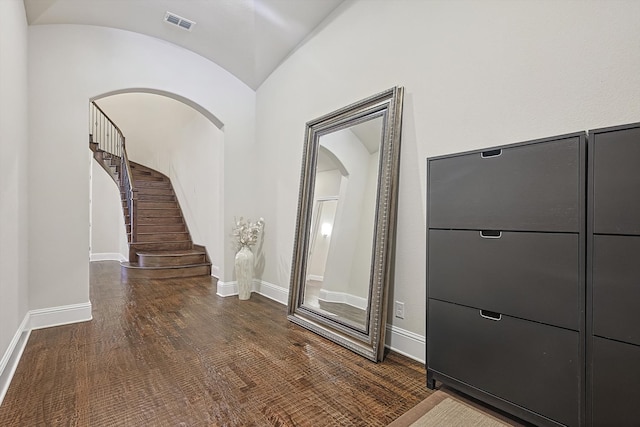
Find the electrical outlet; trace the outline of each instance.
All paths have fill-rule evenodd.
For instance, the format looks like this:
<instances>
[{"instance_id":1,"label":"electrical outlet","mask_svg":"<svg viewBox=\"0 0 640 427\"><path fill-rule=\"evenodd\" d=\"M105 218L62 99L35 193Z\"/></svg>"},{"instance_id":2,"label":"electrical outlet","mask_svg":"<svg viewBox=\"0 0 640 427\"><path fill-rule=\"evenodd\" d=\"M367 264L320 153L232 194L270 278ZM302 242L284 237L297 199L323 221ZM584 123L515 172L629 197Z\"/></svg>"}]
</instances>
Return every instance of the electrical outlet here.
<instances>
[{"instance_id":1,"label":"electrical outlet","mask_svg":"<svg viewBox=\"0 0 640 427\"><path fill-rule=\"evenodd\" d=\"M404 319L405 314L405 310L404 303L402 302L396 301L395 304L395 317L402 319Z\"/></svg>"}]
</instances>

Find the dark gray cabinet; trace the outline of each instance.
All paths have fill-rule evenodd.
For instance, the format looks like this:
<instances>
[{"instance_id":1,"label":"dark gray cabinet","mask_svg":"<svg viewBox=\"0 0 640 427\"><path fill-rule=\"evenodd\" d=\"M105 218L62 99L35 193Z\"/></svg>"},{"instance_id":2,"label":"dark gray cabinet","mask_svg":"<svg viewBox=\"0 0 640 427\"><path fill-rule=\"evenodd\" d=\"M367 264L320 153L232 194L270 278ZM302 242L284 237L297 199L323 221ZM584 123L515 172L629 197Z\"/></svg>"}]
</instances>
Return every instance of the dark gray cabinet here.
<instances>
[{"instance_id":1,"label":"dark gray cabinet","mask_svg":"<svg viewBox=\"0 0 640 427\"><path fill-rule=\"evenodd\" d=\"M589 132L590 148L592 164L590 178L590 191L593 197L592 216L593 233L602 234L623 234L640 235L640 179L640 128L637 124L627 126L594 130Z\"/></svg>"},{"instance_id":2,"label":"dark gray cabinet","mask_svg":"<svg viewBox=\"0 0 640 427\"><path fill-rule=\"evenodd\" d=\"M640 236L593 235L592 240L593 245L592 282L592 326L594 335L640 346Z\"/></svg>"},{"instance_id":3,"label":"dark gray cabinet","mask_svg":"<svg viewBox=\"0 0 640 427\"><path fill-rule=\"evenodd\" d=\"M499 314L500 318L483 310L431 299L428 308L431 314L430 343L436 351L431 354L430 368L496 396L507 397L510 402L568 425L574 424L579 409L576 394L579 386L580 366L576 356L579 350L579 336L578 332Z\"/></svg>"},{"instance_id":4,"label":"dark gray cabinet","mask_svg":"<svg viewBox=\"0 0 640 427\"><path fill-rule=\"evenodd\" d=\"M549 143L527 143L437 158L429 159L429 228L486 229L529 231L579 232L583 210L578 203L584 197L584 188L580 189L580 135L573 135Z\"/></svg>"},{"instance_id":5,"label":"dark gray cabinet","mask_svg":"<svg viewBox=\"0 0 640 427\"><path fill-rule=\"evenodd\" d=\"M501 232L497 237L487 237L483 231L471 230L451 230L429 229L429 244L428 277L430 298L472 306L480 307L512 316L578 330L580 323L580 291L581 285L577 272L580 267L578 234L564 233Z\"/></svg>"},{"instance_id":6,"label":"dark gray cabinet","mask_svg":"<svg viewBox=\"0 0 640 427\"><path fill-rule=\"evenodd\" d=\"M591 364L591 395L589 408L592 413L591 425L606 427L612 426L619 427L637 427L640 422L640 411L638 407L640 400L640 389L638 385L640 381L640 347L617 341L593 336L590 354Z\"/></svg>"},{"instance_id":7,"label":"dark gray cabinet","mask_svg":"<svg viewBox=\"0 0 640 427\"><path fill-rule=\"evenodd\" d=\"M433 389L436 380L451 386L538 425L582 425L584 420L585 338L586 140L584 132L428 159L427 225L427 385Z\"/></svg>"},{"instance_id":8,"label":"dark gray cabinet","mask_svg":"<svg viewBox=\"0 0 640 427\"><path fill-rule=\"evenodd\" d=\"M587 418L591 426L640 426L640 144L640 124L634 124L589 131L588 228L587 251L588 255L587 284Z\"/></svg>"}]
</instances>

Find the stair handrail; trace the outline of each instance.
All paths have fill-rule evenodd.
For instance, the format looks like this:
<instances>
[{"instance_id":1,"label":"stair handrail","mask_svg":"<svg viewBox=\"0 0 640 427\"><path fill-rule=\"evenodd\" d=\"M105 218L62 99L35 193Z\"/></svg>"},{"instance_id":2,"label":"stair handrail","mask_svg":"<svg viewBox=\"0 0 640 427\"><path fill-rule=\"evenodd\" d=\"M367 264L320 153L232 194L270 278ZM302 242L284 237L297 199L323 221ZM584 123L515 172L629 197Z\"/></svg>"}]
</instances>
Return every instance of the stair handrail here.
<instances>
[{"instance_id":1,"label":"stair handrail","mask_svg":"<svg viewBox=\"0 0 640 427\"><path fill-rule=\"evenodd\" d=\"M126 140L121 130L95 102L91 101L92 108L90 113L91 125L91 142L97 143L99 149L118 157L121 159L121 164L119 178L119 183L120 190L124 193L129 214L130 234L129 243L133 243L137 242L137 222L135 213L137 201L137 190L134 188L133 177L126 149Z\"/></svg>"},{"instance_id":2,"label":"stair handrail","mask_svg":"<svg viewBox=\"0 0 640 427\"><path fill-rule=\"evenodd\" d=\"M98 143L98 148L103 151L107 152L121 158L121 152L124 141L124 136L121 130L97 104L93 101L90 102L93 108L90 112L91 125L91 134L94 142Z\"/></svg>"},{"instance_id":3,"label":"stair handrail","mask_svg":"<svg viewBox=\"0 0 640 427\"><path fill-rule=\"evenodd\" d=\"M122 165L121 169L124 171L121 175L121 188L125 191L129 215L130 233L130 243L134 243L137 242L137 216L135 212L137 209L137 191L134 187L132 178L133 176L130 165L126 148L124 136L123 135L122 144L122 154L121 161Z\"/></svg>"}]
</instances>

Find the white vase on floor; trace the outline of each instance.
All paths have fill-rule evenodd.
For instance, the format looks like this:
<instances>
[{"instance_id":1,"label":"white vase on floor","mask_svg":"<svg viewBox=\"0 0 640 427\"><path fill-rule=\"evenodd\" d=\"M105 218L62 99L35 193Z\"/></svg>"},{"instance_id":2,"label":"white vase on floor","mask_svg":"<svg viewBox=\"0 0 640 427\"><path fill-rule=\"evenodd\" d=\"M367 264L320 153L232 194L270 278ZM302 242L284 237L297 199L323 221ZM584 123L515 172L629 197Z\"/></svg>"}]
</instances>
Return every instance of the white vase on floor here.
<instances>
[{"instance_id":1,"label":"white vase on floor","mask_svg":"<svg viewBox=\"0 0 640 427\"><path fill-rule=\"evenodd\" d=\"M254 273L254 255L248 246L243 246L237 253L235 257L235 268L238 290L239 300L247 300L250 298Z\"/></svg>"}]
</instances>

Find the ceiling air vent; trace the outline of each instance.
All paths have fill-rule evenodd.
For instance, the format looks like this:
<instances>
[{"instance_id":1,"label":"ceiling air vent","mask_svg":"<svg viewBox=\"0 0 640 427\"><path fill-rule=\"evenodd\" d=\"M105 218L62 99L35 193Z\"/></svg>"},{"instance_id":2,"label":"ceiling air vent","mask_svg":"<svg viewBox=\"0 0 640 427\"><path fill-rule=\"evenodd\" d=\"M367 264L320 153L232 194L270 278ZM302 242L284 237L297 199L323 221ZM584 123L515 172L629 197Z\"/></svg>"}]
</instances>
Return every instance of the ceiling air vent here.
<instances>
[{"instance_id":1,"label":"ceiling air vent","mask_svg":"<svg viewBox=\"0 0 640 427\"><path fill-rule=\"evenodd\" d=\"M194 22L179 16L170 12L166 12L165 17L164 15L164 20L170 24L178 26L188 31L191 31L196 22Z\"/></svg>"}]
</instances>

